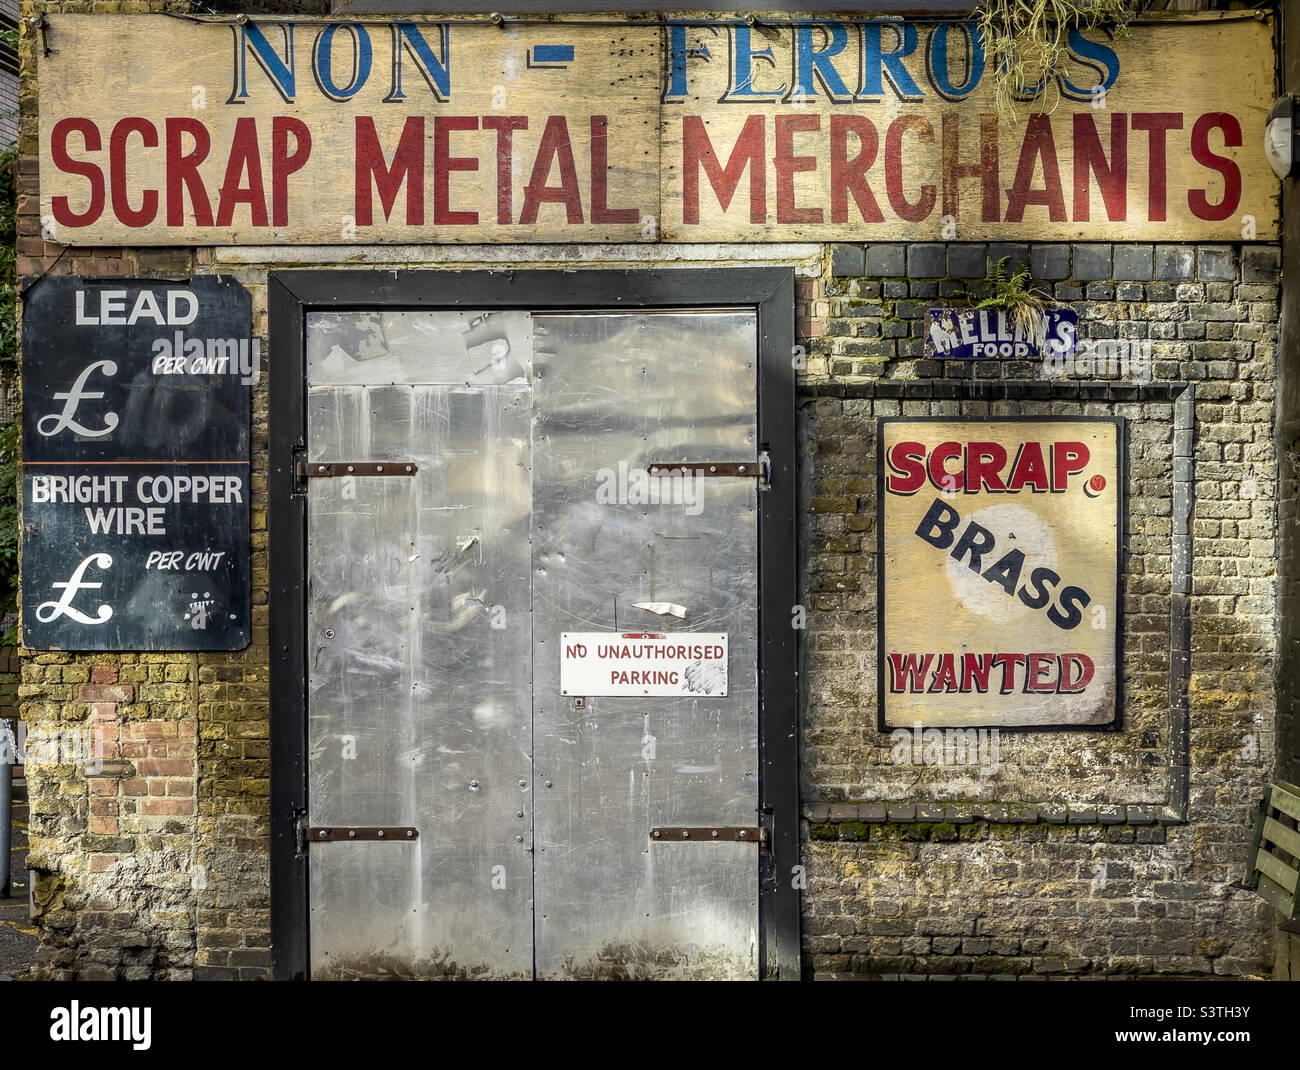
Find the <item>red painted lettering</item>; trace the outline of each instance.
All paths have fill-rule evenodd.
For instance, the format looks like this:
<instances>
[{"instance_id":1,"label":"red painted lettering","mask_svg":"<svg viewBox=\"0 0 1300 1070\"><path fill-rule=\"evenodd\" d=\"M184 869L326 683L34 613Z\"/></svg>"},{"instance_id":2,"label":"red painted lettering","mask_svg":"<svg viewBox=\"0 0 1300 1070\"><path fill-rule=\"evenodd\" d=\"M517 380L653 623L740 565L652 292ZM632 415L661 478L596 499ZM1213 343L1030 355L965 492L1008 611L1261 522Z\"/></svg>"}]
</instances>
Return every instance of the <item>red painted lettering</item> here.
<instances>
[{"instance_id":1,"label":"red painted lettering","mask_svg":"<svg viewBox=\"0 0 1300 1070\"><path fill-rule=\"evenodd\" d=\"M1124 221L1127 217L1127 116L1122 113L1111 114L1110 159L1108 163L1094 118L1091 114L1081 113L1073 115L1073 214L1076 221L1090 221L1091 195L1090 175L1095 175L1109 221Z\"/></svg>"},{"instance_id":2,"label":"red painted lettering","mask_svg":"<svg viewBox=\"0 0 1300 1070\"><path fill-rule=\"evenodd\" d=\"M1207 189L1193 189L1186 194L1190 210L1197 218L1214 221L1228 219L1236 210L1241 200L1242 178L1238 166L1229 158L1212 151L1209 146L1209 132L1217 128L1223 130L1223 147L1241 147L1242 133L1238 119L1229 113L1215 112L1201 115L1194 124L1191 139L1192 154L1197 163L1220 174L1223 178L1224 188L1222 197L1217 204L1210 203Z\"/></svg>"},{"instance_id":3,"label":"red painted lettering","mask_svg":"<svg viewBox=\"0 0 1300 1070\"><path fill-rule=\"evenodd\" d=\"M910 114L901 116L890 124L886 136L885 162L886 166L886 189L889 202L894 211L900 218L912 222L922 221L930 215L936 202L937 196L934 185L921 185L919 198L914 202L909 202L905 197L901 163L905 154L902 145L903 134L913 129L921 142L934 142L933 126L922 116Z\"/></svg>"},{"instance_id":4,"label":"red painted lettering","mask_svg":"<svg viewBox=\"0 0 1300 1070\"><path fill-rule=\"evenodd\" d=\"M1182 129L1184 117L1177 113L1133 113L1131 121L1132 129L1148 131L1148 219L1153 222L1166 220L1167 147L1166 142L1167 131Z\"/></svg>"},{"instance_id":5,"label":"red painted lettering","mask_svg":"<svg viewBox=\"0 0 1300 1070\"><path fill-rule=\"evenodd\" d=\"M915 442L899 442L887 452L886 459L889 466L898 475L890 474L886 481L889 492L904 495L912 495L925 483L925 469L922 459L926 453L923 444Z\"/></svg>"},{"instance_id":6,"label":"red painted lettering","mask_svg":"<svg viewBox=\"0 0 1300 1070\"><path fill-rule=\"evenodd\" d=\"M194 222L198 226L213 226L212 206L198 168L210 153L210 135L201 120L187 117L167 118L165 127L167 226L182 227L185 222L185 200L187 193L193 207ZM192 140L192 150L188 153L184 151L186 135Z\"/></svg>"},{"instance_id":7,"label":"red painted lettering","mask_svg":"<svg viewBox=\"0 0 1300 1070\"><path fill-rule=\"evenodd\" d=\"M1052 480L1052 490L1063 491L1068 488L1068 476L1084 471L1090 459L1090 452L1086 444L1078 442L1054 443L1051 448Z\"/></svg>"},{"instance_id":8,"label":"red painted lettering","mask_svg":"<svg viewBox=\"0 0 1300 1070\"><path fill-rule=\"evenodd\" d=\"M479 165L478 157L454 157L450 155L450 132L478 130L478 121L476 117L453 116L436 116L434 120L434 146L433 153L434 189L434 224L439 225L475 225L479 219L478 213L473 211L452 211L449 206L450 173L454 171L478 171Z\"/></svg>"},{"instance_id":9,"label":"red painted lettering","mask_svg":"<svg viewBox=\"0 0 1300 1070\"><path fill-rule=\"evenodd\" d=\"M159 143L158 132L153 123L141 117L127 117L118 121L110 137L109 158L110 189L113 212L117 219L128 227L138 228L150 224L157 215L159 203L158 190L148 189L141 191L141 208L133 210L129 203L130 190L127 175L127 141L132 134L138 134L145 148L156 148Z\"/></svg>"},{"instance_id":10,"label":"red painted lettering","mask_svg":"<svg viewBox=\"0 0 1300 1070\"><path fill-rule=\"evenodd\" d=\"M103 173L99 167L86 161L73 160L68 151L68 138L73 132L81 134L85 151L98 152L101 148L101 138L97 127L90 119L66 118L55 123L51 132L51 156L54 166L61 171L83 177L88 181L90 188L86 210L80 213L72 211L67 196L59 195L52 198L51 207L56 223L66 226L86 226L98 220L105 206L105 187Z\"/></svg>"},{"instance_id":11,"label":"red painted lettering","mask_svg":"<svg viewBox=\"0 0 1300 1070\"><path fill-rule=\"evenodd\" d=\"M368 116L357 116L355 122L354 212L357 226L373 225L372 191L378 191L385 219L389 218L401 188L406 186L406 225L421 226L424 222L424 116L409 116L406 120L395 151L391 167L386 164L373 119Z\"/></svg>"},{"instance_id":12,"label":"red painted lettering","mask_svg":"<svg viewBox=\"0 0 1300 1070\"><path fill-rule=\"evenodd\" d=\"M504 225L512 223L513 213L513 135L515 131L527 129L528 119L522 116L485 116L482 120L483 130L495 130L497 134L497 222Z\"/></svg>"},{"instance_id":13,"label":"red painted lettering","mask_svg":"<svg viewBox=\"0 0 1300 1070\"><path fill-rule=\"evenodd\" d=\"M304 167L311 152L312 140L309 128L302 120L288 116L275 116L272 121L272 150L271 159L272 181L272 220L274 226L287 226L289 221L288 202L288 177ZM289 153L290 135L293 139L294 151Z\"/></svg>"},{"instance_id":14,"label":"red painted lettering","mask_svg":"<svg viewBox=\"0 0 1300 1070\"><path fill-rule=\"evenodd\" d=\"M608 173L610 169L608 162L608 118L603 115L593 115L590 120L591 142L591 222L599 224L626 224L638 222L639 213L637 208L608 208Z\"/></svg>"},{"instance_id":15,"label":"red painted lettering","mask_svg":"<svg viewBox=\"0 0 1300 1070\"><path fill-rule=\"evenodd\" d=\"M878 132L871 120L864 116L833 113L830 122L830 182L831 218L834 223L848 223L848 196L852 196L863 222L883 222L883 216L866 180L866 174L875 162L879 146ZM848 156L848 136L857 137L859 151L851 160Z\"/></svg>"},{"instance_id":16,"label":"red painted lettering","mask_svg":"<svg viewBox=\"0 0 1300 1070\"><path fill-rule=\"evenodd\" d=\"M980 114L980 163L960 163L960 117L956 113L944 112L941 125L943 184L943 214L960 220L960 184L962 179L977 178L981 179L981 219L985 222L998 222L999 192L998 118L996 114Z\"/></svg>"},{"instance_id":17,"label":"red painted lettering","mask_svg":"<svg viewBox=\"0 0 1300 1070\"><path fill-rule=\"evenodd\" d=\"M544 203L559 203L565 206L566 220L569 224L583 224L583 213L571 141L566 121L563 116L553 115L547 121L529 182L525 187L524 198L519 222L525 225L536 224L539 206ZM560 184L556 186L545 185L551 171L557 164L559 169Z\"/></svg>"},{"instance_id":18,"label":"red painted lettering","mask_svg":"<svg viewBox=\"0 0 1300 1070\"><path fill-rule=\"evenodd\" d=\"M683 116L683 223L697 225L700 221L699 196L699 176L703 170L723 211L728 210L741 178L748 168L750 176L750 223L766 223L765 125L763 115L751 115L745 122L725 166L720 165L701 116Z\"/></svg>"},{"instance_id":19,"label":"red painted lettering","mask_svg":"<svg viewBox=\"0 0 1300 1070\"><path fill-rule=\"evenodd\" d=\"M1031 205L1040 205L1048 208L1049 219L1054 222L1066 221L1063 192L1050 118L1044 115L1029 116L1015 176L1009 192L1006 222L1019 222L1023 220L1025 208ZM1033 189L1033 179L1041 161L1044 186L1039 189Z\"/></svg>"},{"instance_id":20,"label":"red painted lettering","mask_svg":"<svg viewBox=\"0 0 1300 1070\"><path fill-rule=\"evenodd\" d=\"M795 203L794 175L800 172L815 171L817 167L817 156L795 156L793 143L795 133L816 131L821 129L821 118L817 115L782 115L775 118L775 151L773 163L776 174L777 223L822 223L824 211L820 208L798 208Z\"/></svg>"},{"instance_id":21,"label":"red painted lettering","mask_svg":"<svg viewBox=\"0 0 1300 1070\"><path fill-rule=\"evenodd\" d=\"M255 119L249 116L237 119L224 178L219 194L217 227L230 227L233 221L234 208L238 204L249 204L252 226L263 227L268 226L268 217ZM246 171L248 177L247 186L241 183Z\"/></svg>"}]
</instances>

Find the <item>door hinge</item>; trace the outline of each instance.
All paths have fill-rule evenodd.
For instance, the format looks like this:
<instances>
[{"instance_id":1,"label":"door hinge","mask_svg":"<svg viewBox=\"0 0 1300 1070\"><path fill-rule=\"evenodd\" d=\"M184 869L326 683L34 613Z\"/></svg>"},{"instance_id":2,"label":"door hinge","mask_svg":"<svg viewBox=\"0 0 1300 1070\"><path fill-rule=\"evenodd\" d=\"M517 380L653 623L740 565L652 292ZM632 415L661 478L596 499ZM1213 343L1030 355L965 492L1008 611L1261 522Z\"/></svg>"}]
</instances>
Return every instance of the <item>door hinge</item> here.
<instances>
[{"instance_id":1,"label":"door hinge","mask_svg":"<svg viewBox=\"0 0 1300 1070\"><path fill-rule=\"evenodd\" d=\"M418 465L412 461L397 461L367 462L353 461L304 463L304 478L335 478L351 476L415 476L418 472Z\"/></svg>"},{"instance_id":2,"label":"door hinge","mask_svg":"<svg viewBox=\"0 0 1300 1070\"><path fill-rule=\"evenodd\" d=\"M654 840L662 842L753 842L763 844L767 842L767 830L763 827L725 827L706 826L702 827L655 827L650 830L650 837Z\"/></svg>"},{"instance_id":3,"label":"door hinge","mask_svg":"<svg viewBox=\"0 0 1300 1070\"><path fill-rule=\"evenodd\" d=\"M771 490L771 467L769 451L763 450L755 461L729 462L696 461L658 462L647 465L648 474L654 476L690 475L699 478L755 478L759 480L758 486L762 490Z\"/></svg>"},{"instance_id":4,"label":"door hinge","mask_svg":"<svg viewBox=\"0 0 1300 1070\"><path fill-rule=\"evenodd\" d=\"M395 826L372 827L366 826L331 826L327 827L299 826L300 841L303 845L322 842L357 841L361 840L372 841L406 842L418 840L418 831L415 827Z\"/></svg>"},{"instance_id":5,"label":"door hinge","mask_svg":"<svg viewBox=\"0 0 1300 1070\"><path fill-rule=\"evenodd\" d=\"M415 462L402 460L392 461L365 462L357 461L307 462L304 448L296 447L293 451L294 479L294 493L306 493L309 479L316 478L367 477L412 477L418 473L419 467Z\"/></svg>"}]
</instances>

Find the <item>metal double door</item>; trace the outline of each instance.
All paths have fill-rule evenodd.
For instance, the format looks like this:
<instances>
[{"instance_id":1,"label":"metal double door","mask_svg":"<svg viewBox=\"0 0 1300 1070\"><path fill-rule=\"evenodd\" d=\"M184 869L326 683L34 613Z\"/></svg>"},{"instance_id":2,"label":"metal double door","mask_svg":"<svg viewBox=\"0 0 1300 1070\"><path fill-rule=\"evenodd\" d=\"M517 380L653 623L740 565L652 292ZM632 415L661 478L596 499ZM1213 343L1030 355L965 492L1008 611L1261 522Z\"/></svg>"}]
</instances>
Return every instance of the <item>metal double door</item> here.
<instances>
[{"instance_id":1,"label":"metal double door","mask_svg":"<svg viewBox=\"0 0 1300 1070\"><path fill-rule=\"evenodd\" d=\"M759 850L740 830L758 826L758 511L755 314L748 311L560 313L389 311L314 312L307 316L307 815L310 970L315 978L757 978L759 969ZM562 693L561 661L564 633L681 637L690 633L726 633L726 686L703 693L588 695ZM651 472L679 462L708 462L698 469Z\"/></svg>"}]
</instances>

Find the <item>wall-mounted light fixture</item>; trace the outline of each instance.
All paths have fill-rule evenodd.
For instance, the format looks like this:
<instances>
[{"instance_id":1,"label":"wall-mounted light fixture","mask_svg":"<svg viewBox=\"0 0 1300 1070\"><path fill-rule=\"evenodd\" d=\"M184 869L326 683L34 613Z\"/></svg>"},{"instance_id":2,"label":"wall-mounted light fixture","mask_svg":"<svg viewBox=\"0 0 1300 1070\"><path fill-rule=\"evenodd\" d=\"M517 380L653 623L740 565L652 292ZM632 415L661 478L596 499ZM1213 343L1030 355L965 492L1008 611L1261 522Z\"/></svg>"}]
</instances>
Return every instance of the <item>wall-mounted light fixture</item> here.
<instances>
[{"instance_id":1,"label":"wall-mounted light fixture","mask_svg":"<svg viewBox=\"0 0 1300 1070\"><path fill-rule=\"evenodd\" d=\"M1300 171L1300 150L1297 145L1297 140L1300 136L1300 121L1297 116L1297 98L1289 94L1276 99L1268 115L1265 132L1265 154L1271 168L1280 179L1295 177Z\"/></svg>"}]
</instances>

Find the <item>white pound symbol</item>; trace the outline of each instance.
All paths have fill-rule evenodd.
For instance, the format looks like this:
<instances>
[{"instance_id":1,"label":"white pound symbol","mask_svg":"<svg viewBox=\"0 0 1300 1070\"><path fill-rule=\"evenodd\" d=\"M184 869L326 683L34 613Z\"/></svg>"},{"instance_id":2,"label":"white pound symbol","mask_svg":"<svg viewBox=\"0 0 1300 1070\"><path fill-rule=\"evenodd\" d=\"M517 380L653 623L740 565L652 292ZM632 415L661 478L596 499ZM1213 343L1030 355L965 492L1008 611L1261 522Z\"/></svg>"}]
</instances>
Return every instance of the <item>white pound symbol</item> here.
<instances>
[{"instance_id":1,"label":"white pound symbol","mask_svg":"<svg viewBox=\"0 0 1300 1070\"><path fill-rule=\"evenodd\" d=\"M114 361L102 360L91 364L83 370L70 391L54 393L53 400L65 400L65 405L61 414L50 414L43 417L37 423L38 432L43 436L50 437L69 427L79 434L88 437L100 437L113 431L119 422L117 414L111 411L105 414L105 426L97 431L90 430L72 419L81 400L98 400L104 397L103 391L85 391L84 386L90 374L102 367L106 376L114 376L118 368ZM46 423L54 420L52 429L46 430Z\"/></svg>"},{"instance_id":2,"label":"white pound symbol","mask_svg":"<svg viewBox=\"0 0 1300 1070\"><path fill-rule=\"evenodd\" d=\"M82 582L82 577L88 565L93 561L96 567L107 570L113 565L113 558L108 553L97 553L86 557L77 567L69 581L65 583L52 583L52 588L64 591L58 601L46 601L36 608L37 619L43 623L48 623L62 616L67 616L81 624L94 625L105 623L113 614L113 608L105 603L100 605L94 618L72 607L70 603L80 589L97 590L102 587L102 582Z\"/></svg>"}]
</instances>

